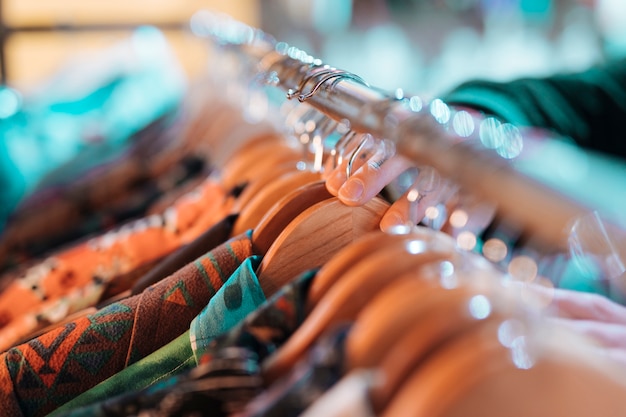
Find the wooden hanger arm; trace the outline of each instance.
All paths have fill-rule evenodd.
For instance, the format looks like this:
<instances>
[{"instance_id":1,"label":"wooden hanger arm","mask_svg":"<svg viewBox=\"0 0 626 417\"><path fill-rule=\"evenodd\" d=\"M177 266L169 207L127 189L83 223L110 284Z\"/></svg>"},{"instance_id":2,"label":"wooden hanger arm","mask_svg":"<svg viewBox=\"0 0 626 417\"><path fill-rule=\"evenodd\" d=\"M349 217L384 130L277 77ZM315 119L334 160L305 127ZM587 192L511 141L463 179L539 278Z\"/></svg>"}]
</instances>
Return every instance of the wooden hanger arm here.
<instances>
[{"instance_id":1,"label":"wooden hanger arm","mask_svg":"<svg viewBox=\"0 0 626 417\"><path fill-rule=\"evenodd\" d=\"M469 303L470 295L465 288L447 290L440 288L441 297L432 302L422 314L407 313L414 322L400 333L393 344L386 346L387 350L379 361L377 368L384 377L381 384L374 386L370 394L373 407L377 412L382 412L394 393L398 391L405 380L411 373L431 353L459 334L479 324L480 320L470 314Z\"/></svg>"},{"instance_id":2,"label":"wooden hanger arm","mask_svg":"<svg viewBox=\"0 0 626 417\"><path fill-rule=\"evenodd\" d=\"M224 187L228 189L235 187L252 179L259 173L259 167L262 163L265 168L267 168L267 164L271 164L286 153L290 155L296 152L285 144L285 138L274 133L260 136L243 144L241 148L229 158L220 170L220 179Z\"/></svg>"},{"instance_id":3,"label":"wooden hanger arm","mask_svg":"<svg viewBox=\"0 0 626 417\"><path fill-rule=\"evenodd\" d=\"M256 190L251 186L249 191L252 195L248 202L244 202L244 196L237 201L240 205L239 216L233 230L233 235L237 235L251 229L256 229L264 215L271 210L272 206L278 202L291 192L307 184L313 183L320 180L320 174L312 171L299 171L295 169L295 164L291 164L291 169L271 181L260 190ZM244 194L248 192L247 189Z\"/></svg>"},{"instance_id":4,"label":"wooden hanger arm","mask_svg":"<svg viewBox=\"0 0 626 417\"><path fill-rule=\"evenodd\" d=\"M290 155L286 155L282 158L269 162L259 163L258 170L255 170L254 177L250 179L248 184L237 199L234 207L234 211L240 213L258 196L266 191L269 186L283 176L292 173L296 171L296 165L299 160L299 156L295 154ZM267 166L270 162L272 166Z\"/></svg>"},{"instance_id":5,"label":"wooden hanger arm","mask_svg":"<svg viewBox=\"0 0 626 417\"><path fill-rule=\"evenodd\" d=\"M416 369L394 396L382 414L383 417L425 416L434 417L440 417L444 415L444 411L447 406L458 399L464 391L477 382L480 378L501 366L502 356L497 353L505 348L498 342L496 329L493 322L487 323L483 322L481 327L469 331L440 350L424 364Z\"/></svg>"},{"instance_id":6,"label":"wooden hanger arm","mask_svg":"<svg viewBox=\"0 0 626 417\"><path fill-rule=\"evenodd\" d=\"M378 228L380 220L389 206L386 202L378 198L373 199L361 207L349 207L334 197L313 205L297 216L281 233L271 245L260 264L258 271L259 281L268 295L272 294L296 276L308 269L319 267L327 262L342 248L353 242L359 237Z\"/></svg>"},{"instance_id":7,"label":"wooden hanger arm","mask_svg":"<svg viewBox=\"0 0 626 417\"><path fill-rule=\"evenodd\" d=\"M346 365L349 369L366 368L377 366L389 350L410 326L443 298L444 291L435 280L420 279L413 272L398 277L391 283L384 288L365 306L356 319L346 342Z\"/></svg>"},{"instance_id":8,"label":"wooden hanger arm","mask_svg":"<svg viewBox=\"0 0 626 417\"><path fill-rule=\"evenodd\" d=\"M419 226L412 228L408 227L398 228L392 233L385 233L379 230L372 232L350 245L340 252L321 268L310 288L307 298L307 310L311 311L323 296L340 278L343 274L360 261L368 257L376 251L395 245L400 245L413 241L420 241L429 242L434 239L447 240L452 252L455 245L454 240L450 237L434 230ZM398 246L398 253L406 249Z\"/></svg>"},{"instance_id":9,"label":"wooden hanger arm","mask_svg":"<svg viewBox=\"0 0 626 417\"><path fill-rule=\"evenodd\" d=\"M265 254L280 234L289 224L294 219L301 213L315 204L333 197L327 190L322 180L317 182L305 185L293 191L277 202L262 218L253 231L252 240L253 249L255 253Z\"/></svg>"},{"instance_id":10,"label":"wooden hanger arm","mask_svg":"<svg viewBox=\"0 0 626 417\"><path fill-rule=\"evenodd\" d=\"M272 379L282 374L294 364L324 331L341 322L354 320L363 307L377 294L409 268L413 268L421 262L425 263L443 259L449 256L448 252L427 251L416 255L409 261L398 262L398 251L392 247L375 254L363 260L350 270L334 285L309 314L303 324L275 354L266 360L264 367L267 378Z\"/></svg>"}]
</instances>

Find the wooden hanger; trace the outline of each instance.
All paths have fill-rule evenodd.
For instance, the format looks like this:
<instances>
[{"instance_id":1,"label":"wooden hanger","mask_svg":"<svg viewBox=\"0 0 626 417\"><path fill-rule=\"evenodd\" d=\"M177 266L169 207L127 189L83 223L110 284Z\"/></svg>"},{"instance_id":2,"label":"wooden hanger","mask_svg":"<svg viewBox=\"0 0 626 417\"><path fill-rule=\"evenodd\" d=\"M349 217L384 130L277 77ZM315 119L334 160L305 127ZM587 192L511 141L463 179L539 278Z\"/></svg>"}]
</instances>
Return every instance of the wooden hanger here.
<instances>
[{"instance_id":1,"label":"wooden hanger","mask_svg":"<svg viewBox=\"0 0 626 417\"><path fill-rule=\"evenodd\" d=\"M346 342L347 360L351 367L369 367L381 362L381 354L386 354L391 348L390 343L396 343L402 335L410 332L412 326L421 326L420 317L432 307L419 290L426 281L439 294L433 297L449 297L457 293L468 295L478 293L491 294L500 288L497 272L487 263L474 260L478 257L466 252L453 250L445 260L423 264L415 263L411 269L407 269L406 275L396 279L397 283L384 291L390 294L383 297L382 293L363 310L356 321ZM402 251L397 251L396 262L407 256ZM410 290L411 285L415 285L415 290ZM453 280L445 279L453 275ZM500 304L508 304L504 300ZM406 308L398 306L406 304ZM466 271L471 268L471 272Z\"/></svg>"},{"instance_id":2,"label":"wooden hanger","mask_svg":"<svg viewBox=\"0 0 626 417\"><path fill-rule=\"evenodd\" d=\"M264 215L269 212L272 207L284 197L293 191L305 185L315 183L320 181L320 174L309 170L298 170L294 171L292 167L292 170L285 173L268 184L254 195L250 199L245 205L242 205L239 211L239 216L233 228L233 235L238 235L250 229L254 229L258 227ZM330 193L326 198L331 198ZM239 198L237 203L240 204ZM247 188L244 193L248 191Z\"/></svg>"},{"instance_id":3,"label":"wooden hanger","mask_svg":"<svg viewBox=\"0 0 626 417\"><path fill-rule=\"evenodd\" d=\"M244 144L228 161L220 171L220 181L226 189L230 189L255 178L260 174L268 170L286 160L292 160L300 155L294 149L287 145L284 137L276 134L269 134L252 139Z\"/></svg>"},{"instance_id":4,"label":"wooden hanger","mask_svg":"<svg viewBox=\"0 0 626 417\"><path fill-rule=\"evenodd\" d=\"M412 271L395 279L393 283L384 288L360 313L352 326L350 334L346 341L346 359L348 368L352 369L360 367L367 368L377 366L389 350L414 323L452 293L457 293L463 290L447 290L440 286L437 280L425 277L420 271ZM382 335L391 339L381 339Z\"/></svg>"},{"instance_id":5,"label":"wooden hanger","mask_svg":"<svg viewBox=\"0 0 626 417\"><path fill-rule=\"evenodd\" d=\"M244 146L253 138L259 136L277 136L276 131L266 123L251 124L245 120L240 108L224 101L220 98L212 97L205 106L200 117L211 122L195 133L202 149L209 157L216 167L221 167L229 160Z\"/></svg>"},{"instance_id":6,"label":"wooden hanger","mask_svg":"<svg viewBox=\"0 0 626 417\"><path fill-rule=\"evenodd\" d=\"M393 245L398 248L398 255L407 248L400 248L410 242L422 241L427 245L438 239L441 245L448 245L451 252L454 251L455 243L453 239L446 235L421 226L407 227L402 226L387 232L375 231L363 237L347 247L340 252L321 268L312 284L307 297L307 310L310 312L328 290L332 286L351 268L377 251L383 248L388 248Z\"/></svg>"},{"instance_id":7,"label":"wooden hanger","mask_svg":"<svg viewBox=\"0 0 626 417\"><path fill-rule=\"evenodd\" d=\"M478 324L479 320L470 314L469 301L472 295L477 293L469 285L463 285L450 289L446 289L436 284L437 280L423 277L418 272L407 275L382 292L358 317L346 342L346 356L349 369L366 368L376 368L382 377L381 383L374 386L369 394L375 412L381 412L412 370L429 354L457 334L463 332Z\"/></svg>"},{"instance_id":8,"label":"wooden hanger","mask_svg":"<svg viewBox=\"0 0 626 417\"><path fill-rule=\"evenodd\" d=\"M377 230L364 236L340 251L319 270L310 286L307 296L307 311L310 312L318 303L323 296L349 269L353 267L359 262L367 258L376 251L389 245L397 239L393 235ZM406 230L408 234L408 228Z\"/></svg>"},{"instance_id":9,"label":"wooden hanger","mask_svg":"<svg viewBox=\"0 0 626 417\"><path fill-rule=\"evenodd\" d=\"M361 260L354 266L346 271L342 277L334 284L320 300L299 328L279 350L264 362L264 376L269 380L273 380L287 371L303 354L323 332L332 326L343 321L354 320L361 310L377 294L384 288L404 273L415 268L419 265L451 258L452 250L448 247L437 247L407 256L398 256L403 241L398 238L398 244L375 251L369 256Z\"/></svg>"},{"instance_id":10,"label":"wooden hanger","mask_svg":"<svg viewBox=\"0 0 626 417\"><path fill-rule=\"evenodd\" d=\"M255 253L266 254L272 245L289 224L294 219L308 208L322 201L332 198L332 196L327 190L323 181L318 181L313 183L307 184L289 193L275 204L272 207L262 218L253 230L252 237L252 246Z\"/></svg>"},{"instance_id":11,"label":"wooden hanger","mask_svg":"<svg viewBox=\"0 0 626 417\"><path fill-rule=\"evenodd\" d=\"M537 332L536 326L528 326L529 330L515 352L502 345L498 336L503 320L487 320L456 338L429 357L427 361L415 369L384 411L383 417L421 416L438 417L482 416L487 417L551 417L555 416L584 417L592 416L615 417L623 415L623 399L626 393L626 384L623 376L611 363L593 354L589 341L543 324L544 330Z\"/></svg>"},{"instance_id":12,"label":"wooden hanger","mask_svg":"<svg viewBox=\"0 0 626 417\"><path fill-rule=\"evenodd\" d=\"M364 205L359 207L352 207L344 205L338 198L334 197L315 204L297 216L278 236L266 253L258 269L259 280L268 292L265 294L272 294L294 277L308 269L319 267L328 261L336 252L361 236L378 228L380 220L389 206L387 202L379 198L374 198Z\"/></svg>"},{"instance_id":13,"label":"wooden hanger","mask_svg":"<svg viewBox=\"0 0 626 417\"><path fill-rule=\"evenodd\" d=\"M281 182L280 179L285 177L290 174L297 172L297 164L301 158L295 152L293 155L284 157L274 165L259 171L256 176L250 179L248 184L244 189L237 199L233 209L235 212L240 213L248 207L252 200L259 198L266 194L268 188L275 182ZM269 206L278 201L277 198ZM281 197L288 191L286 190ZM260 213L262 218L262 213Z\"/></svg>"},{"instance_id":14,"label":"wooden hanger","mask_svg":"<svg viewBox=\"0 0 626 417\"><path fill-rule=\"evenodd\" d=\"M479 373L489 372L497 366L492 357L500 347L496 337L492 340L484 335L497 336L493 331L493 324L489 322L490 326L473 328L460 337L440 348L423 364L415 369L394 396L381 415L385 417L414 416L440 416L443 410L443 404L457 399L460 393L475 382ZM436 393L443 394L442 398L436 399L432 396ZM441 362L443 357L451 358L450 363ZM450 375L455 375L456 381L450 381ZM462 369L466 372L462 377L458 372ZM447 388L442 387L443 381L448 383ZM457 357L451 359L452 353ZM435 376L432 372L436 372L439 376ZM425 390L420 394L419 389Z\"/></svg>"},{"instance_id":15,"label":"wooden hanger","mask_svg":"<svg viewBox=\"0 0 626 417\"><path fill-rule=\"evenodd\" d=\"M349 369L376 367L383 376L382 381L371 390L371 401L376 412L381 412L390 398L410 373L424 358L427 354L456 335L473 327L481 320L496 315L512 314L518 306L501 284L501 275L491 264L475 254L459 251L453 261L440 265L430 264L409 273L384 291L364 309L357 319L346 342L346 360ZM448 275L454 270L455 281L442 280L441 272ZM472 315L472 308L483 307ZM430 283L431 287L424 287L424 282ZM440 283L448 285L449 289L443 287Z\"/></svg>"}]
</instances>

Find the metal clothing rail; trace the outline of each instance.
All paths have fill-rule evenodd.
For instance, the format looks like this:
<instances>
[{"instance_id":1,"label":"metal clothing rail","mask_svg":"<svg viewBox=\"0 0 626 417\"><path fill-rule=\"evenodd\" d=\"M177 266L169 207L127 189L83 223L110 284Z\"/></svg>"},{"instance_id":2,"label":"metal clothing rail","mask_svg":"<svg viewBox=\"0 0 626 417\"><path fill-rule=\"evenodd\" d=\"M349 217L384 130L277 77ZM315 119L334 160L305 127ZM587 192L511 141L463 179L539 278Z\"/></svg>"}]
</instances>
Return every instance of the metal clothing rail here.
<instances>
[{"instance_id":1,"label":"metal clothing rail","mask_svg":"<svg viewBox=\"0 0 626 417\"><path fill-rule=\"evenodd\" d=\"M398 153L412 160L419 165L430 165L444 177L453 181L464 189L487 202L494 204L500 215L520 228L545 253L568 251L568 240L574 222L592 211L592 209L517 171L493 150L474 146L472 141L457 141L433 116L427 106L407 106L393 96L371 87L355 75L326 66L303 51L273 40L265 33L242 26L242 31L224 30L221 22L212 20L207 28L211 36L220 44L234 49L258 63L258 70L266 80L287 92L287 96L306 102L335 120L347 120L354 131L365 132L394 141Z\"/></svg>"}]
</instances>

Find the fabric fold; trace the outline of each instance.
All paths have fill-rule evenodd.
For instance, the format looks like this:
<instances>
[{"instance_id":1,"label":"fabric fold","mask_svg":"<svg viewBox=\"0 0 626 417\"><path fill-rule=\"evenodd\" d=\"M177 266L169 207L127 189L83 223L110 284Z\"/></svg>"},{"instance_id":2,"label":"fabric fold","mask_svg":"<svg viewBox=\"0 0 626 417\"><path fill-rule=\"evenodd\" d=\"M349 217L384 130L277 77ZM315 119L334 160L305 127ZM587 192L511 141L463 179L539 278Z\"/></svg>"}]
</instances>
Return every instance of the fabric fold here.
<instances>
[{"instance_id":1,"label":"fabric fold","mask_svg":"<svg viewBox=\"0 0 626 417\"><path fill-rule=\"evenodd\" d=\"M190 323L243 260L252 255L250 232L232 239L140 294L110 305L94 314L76 320L6 352L0 356L0 367L6 367L1 372L9 375L2 387L4 403L0 403L0 410L20 408L25 416L42 416L83 392L168 343L188 330ZM12 390L17 406L8 395Z\"/></svg>"},{"instance_id":2,"label":"fabric fold","mask_svg":"<svg viewBox=\"0 0 626 417\"><path fill-rule=\"evenodd\" d=\"M68 297L71 293L93 287L105 298L126 290L154 263L186 243L190 242L225 216L232 206L232 198L227 197L219 182L208 178L200 187L182 197L162 214L155 214L129 223L119 228L52 255L28 269L22 276L16 277L0 295L0 351L4 351L37 331L62 320L64 316L58 314L57 306L61 303L66 307L66 316L87 307L78 300ZM21 303L14 303L17 298Z\"/></svg>"},{"instance_id":3,"label":"fabric fold","mask_svg":"<svg viewBox=\"0 0 626 417\"><path fill-rule=\"evenodd\" d=\"M213 397L219 387L213 385L226 378L242 375L234 369L220 369L219 375L210 375L223 359L241 364L245 363L246 375L259 378L250 386L250 380L237 378L230 387L239 394L261 389L260 372L260 363L288 338L302 322L306 316L305 301L316 270L304 273L282 288L269 299L242 319L233 327L216 336L224 327L221 316L214 314L216 310L209 305L194 321L188 335L194 348L191 361L199 360L198 366L176 376L160 379L147 388L133 392L127 390L117 397L94 392L124 374L126 379L131 379L127 371L134 367L128 368L99 386L62 406L48 417L101 417L124 416L126 410L144 411L158 409L165 402L173 401L176 407L186 408L193 399L178 395L189 388L199 395L212 397L212 404L203 403L203 410L217 416L223 415L224 406L234 406L226 396ZM242 285L254 290L258 282L251 264L244 263L239 269L237 286ZM220 304L235 306L239 297L237 291L227 285L221 295L212 299ZM242 291L247 302L241 302L242 306L249 305L254 298L253 291ZM235 409L226 407L231 411L242 410L248 403L240 397ZM144 360L133 364L152 366ZM239 314L249 309L236 308ZM228 302L217 302L227 296ZM138 368L135 377L142 378ZM162 375L167 368L159 367ZM178 338L176 343L184 343Z\"/></svg>"}]
</instances>

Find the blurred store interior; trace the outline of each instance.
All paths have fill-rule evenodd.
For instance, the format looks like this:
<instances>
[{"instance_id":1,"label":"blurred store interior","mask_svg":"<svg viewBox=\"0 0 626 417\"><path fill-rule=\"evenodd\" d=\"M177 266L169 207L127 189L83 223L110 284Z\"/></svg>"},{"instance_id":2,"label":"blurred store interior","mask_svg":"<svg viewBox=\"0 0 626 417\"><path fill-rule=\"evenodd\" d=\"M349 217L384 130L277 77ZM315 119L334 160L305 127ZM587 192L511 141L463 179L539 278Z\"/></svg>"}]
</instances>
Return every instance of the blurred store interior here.
<instances>
[{"instance_id":1,"label":"blurred store interior","mask_svg":"<svg viewBox=\"0 0 626 417\"><path fill-rule=\"evenodd\" d=\"M546 75L561 71L575 71L626 55L626 2L615 0L244 0L148 0L92 2L73 0L46 2L31 0L0 0L0 69L4 86L0 92L0 130L4 138L0 156L0 178L6 178L2 195L5 218L24 195L36 188L43 177L50 178L49 169L75 156L77 151L69 145L76 136L95 143L103 138L118 143L180 102L190 81L205 74L212 66L205 39L195 35L189 26L193 16L203 9L220 12L260 29L337 67L357 74L373 85L393 92L396 88L430 99L469 79L509 80L517 77ZM550 184L597 203L626 224L622 209L626 204L623 162L602 158L598 164L572 148L543 153L543 163L521 168ZM140 73L136 81L125 83L115 75Z\"/></svg>"},{"instance_id":2,"label":"blurred store interior","mask_svg":"<svg viewBox=\"0 0 626 417\"><path fill-rule=\"evenodd\" d=\"M556 71L582 69L597 61L626 55L626 5L618 0L344 0L245 0L234 2L211 0L112 1L96 3L67 0L44 4L30 0L3 0L0 17L2 26L2 67L4 80L13 87L30 89L47 79L70 61L108 46L125 37L137 25L154 25L163 31L188 75L193 76L204 69L203 45L187 31L189 19L196 11L205 9L223 12L245 23L261 28L280 40L303 49L337 67L357 73L375 85L388 89L400 87L423 94L436 94L464 80L477 77L501 80L519 76L548 74Z\"/></svg>"}]
</instances>

